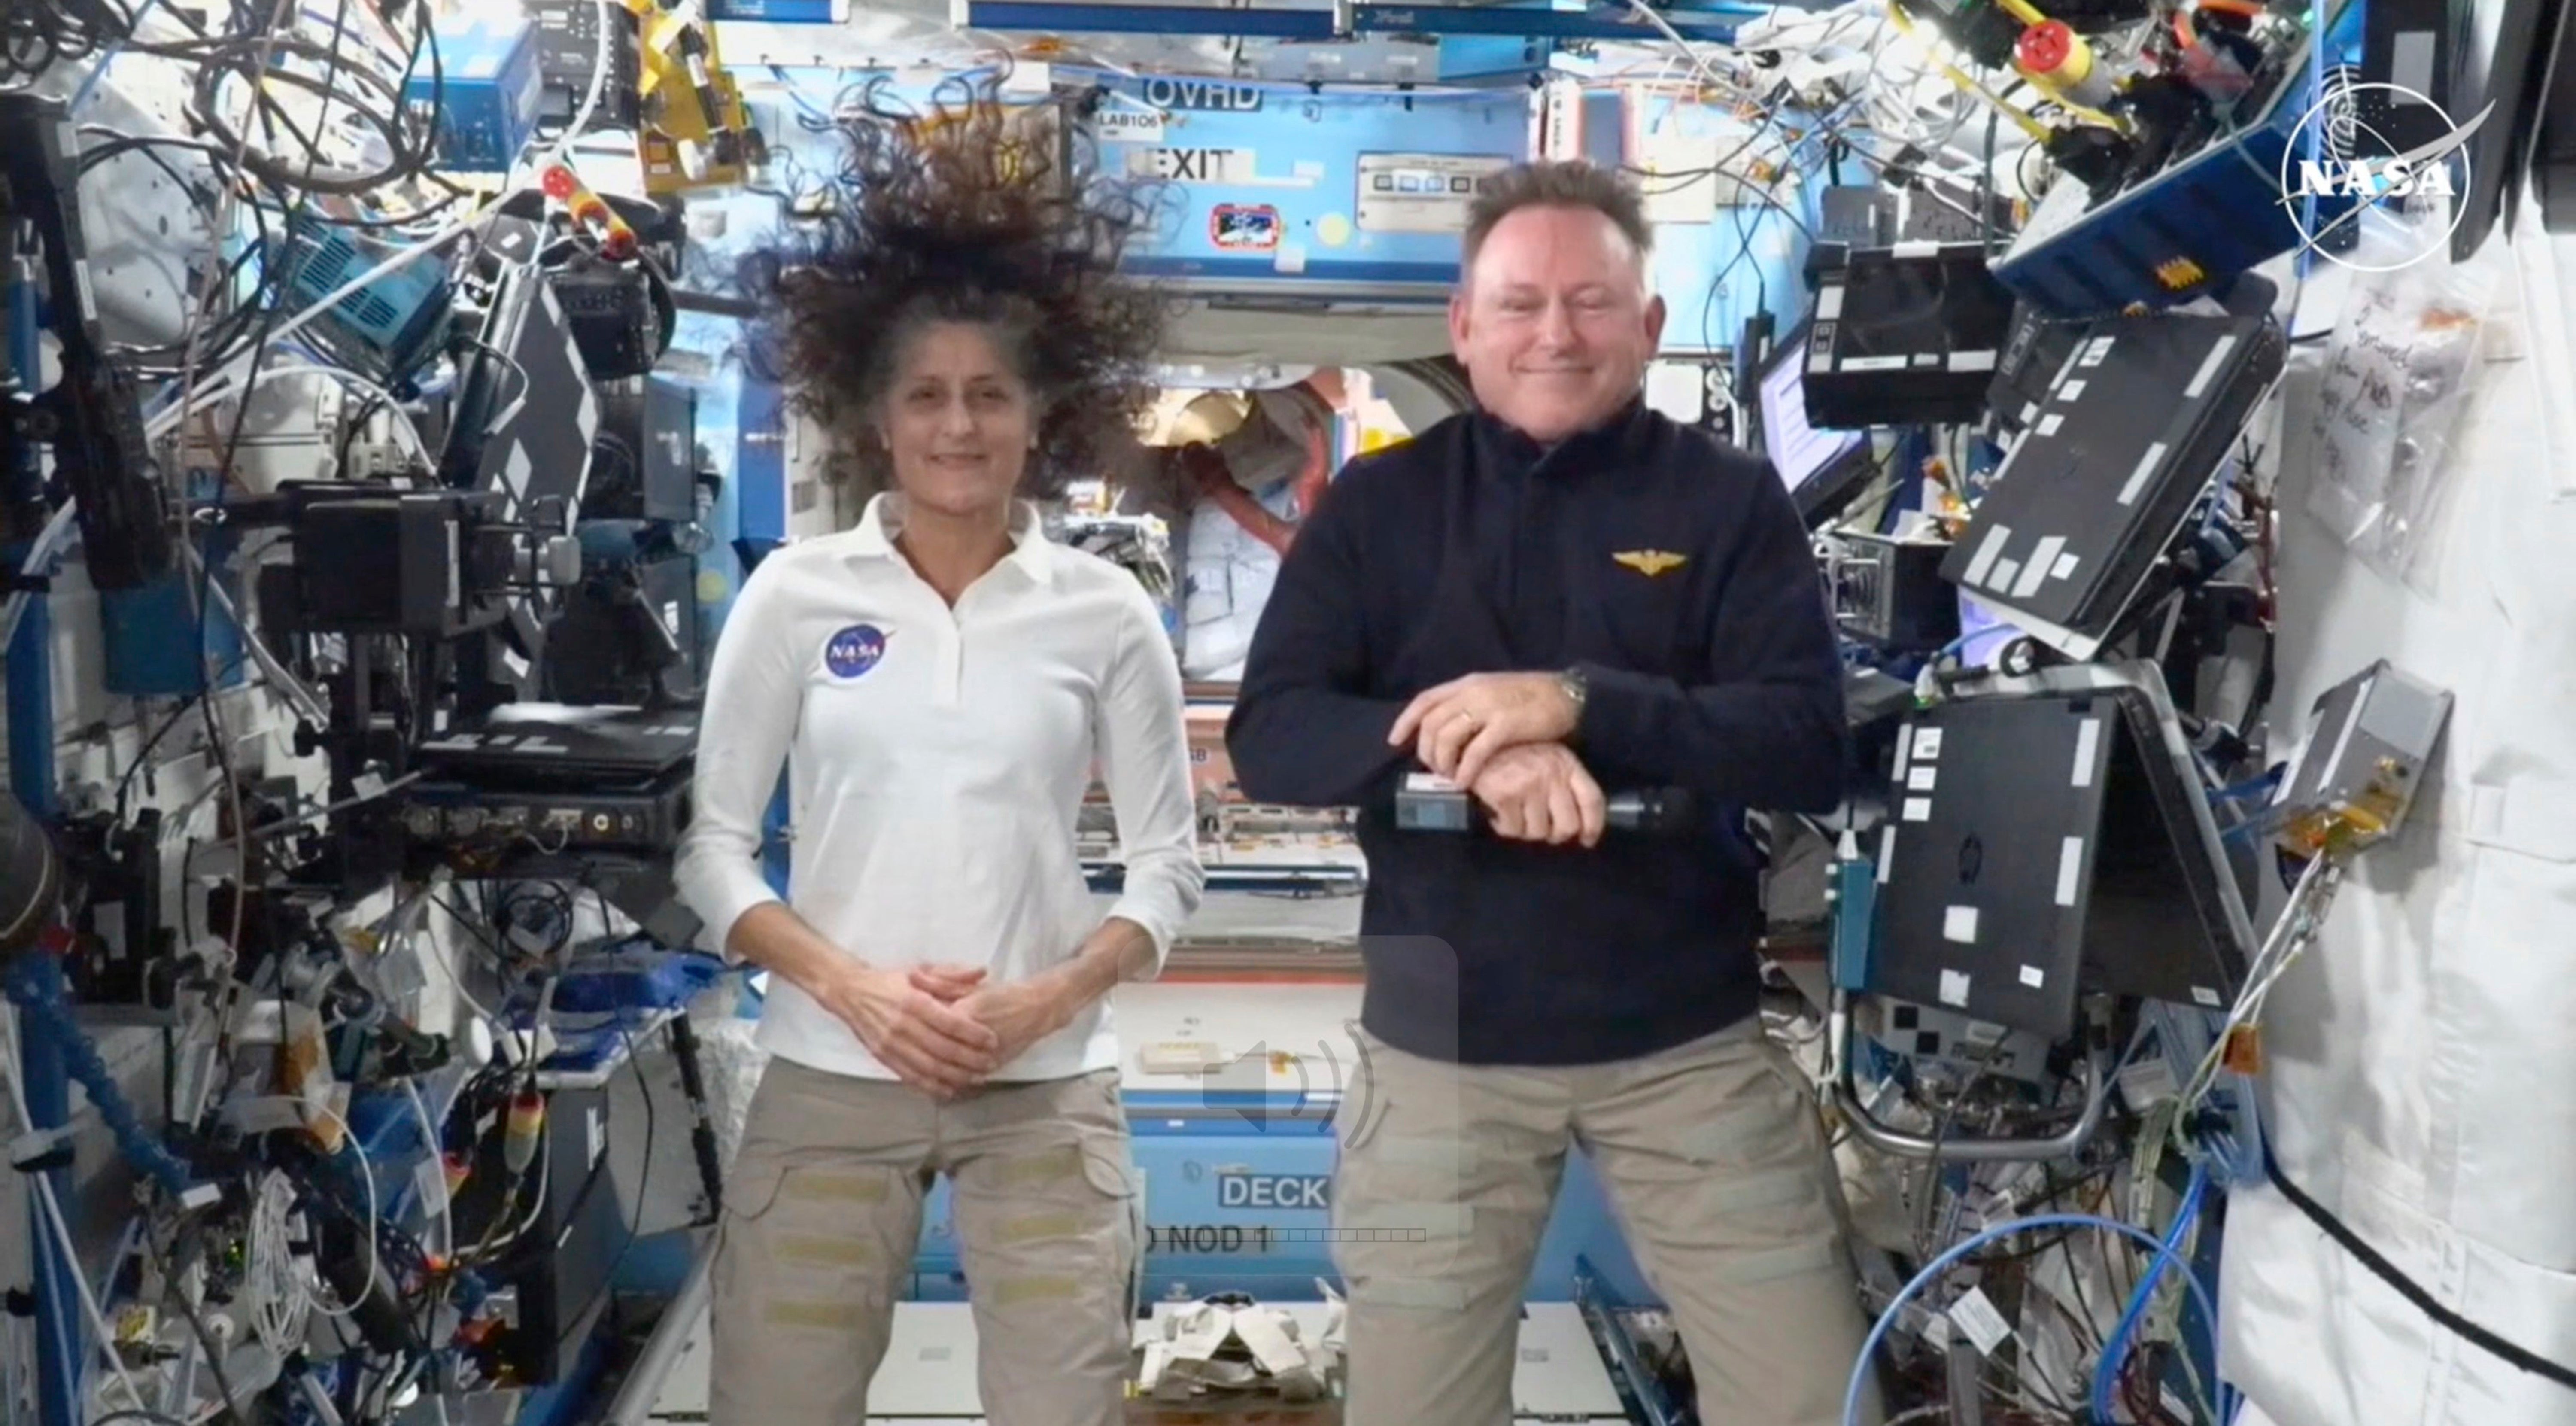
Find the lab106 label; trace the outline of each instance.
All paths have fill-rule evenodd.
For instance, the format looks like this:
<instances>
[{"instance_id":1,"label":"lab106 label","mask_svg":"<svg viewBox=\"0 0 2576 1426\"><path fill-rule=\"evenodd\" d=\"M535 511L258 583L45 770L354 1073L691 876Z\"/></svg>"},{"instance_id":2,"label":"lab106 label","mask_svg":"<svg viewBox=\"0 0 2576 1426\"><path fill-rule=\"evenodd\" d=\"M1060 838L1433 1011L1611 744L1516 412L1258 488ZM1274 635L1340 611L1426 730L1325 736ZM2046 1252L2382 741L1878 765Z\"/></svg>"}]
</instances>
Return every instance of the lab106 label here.
<instances>
[{"instance_id":1,"label":"lab106 label","mask_svg":"<svg viewBox=\"0 0 2576 1426\"><path fill-rule=\"evenodd\" d=\"M1256 1208L1328 1210L1330 1206L1330 1175L1268 1174L1233 1173L1218 1175L1217 1182L1219 1207L1232 1209Z\"/></svg>"}]
</instances>

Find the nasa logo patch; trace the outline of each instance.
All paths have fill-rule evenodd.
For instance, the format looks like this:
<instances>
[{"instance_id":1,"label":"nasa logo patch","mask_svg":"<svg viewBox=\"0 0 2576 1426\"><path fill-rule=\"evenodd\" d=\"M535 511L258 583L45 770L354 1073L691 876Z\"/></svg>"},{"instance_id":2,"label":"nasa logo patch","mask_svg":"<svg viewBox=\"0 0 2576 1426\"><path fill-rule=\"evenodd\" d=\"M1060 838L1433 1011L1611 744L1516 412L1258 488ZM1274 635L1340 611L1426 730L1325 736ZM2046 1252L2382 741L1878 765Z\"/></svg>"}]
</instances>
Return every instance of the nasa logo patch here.
<instances>
[{"instance_id":1,"label":"nasa logo patch","mask_svg":"<svg viewBox=\"0 0 2576 1426\"><path fill-rule=\"evenodd\" d=\"M824 657L827 668L836 678L856 679L875 667L885 652L887 640L885 632L871 624L856 624L838 631L827 642Z\"/></svg>"}]
</instances>

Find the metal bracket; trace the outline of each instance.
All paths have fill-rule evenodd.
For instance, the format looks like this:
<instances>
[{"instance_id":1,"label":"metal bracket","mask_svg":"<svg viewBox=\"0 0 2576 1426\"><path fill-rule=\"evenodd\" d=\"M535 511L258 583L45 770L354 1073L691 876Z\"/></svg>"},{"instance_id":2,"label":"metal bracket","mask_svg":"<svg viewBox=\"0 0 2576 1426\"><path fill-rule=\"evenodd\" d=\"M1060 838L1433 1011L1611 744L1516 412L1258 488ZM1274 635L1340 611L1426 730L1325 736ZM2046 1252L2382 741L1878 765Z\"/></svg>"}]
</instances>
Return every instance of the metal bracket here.
<instances>
[{"instance_id":1,"label":"metal bracket","mask_svg":"<svg viewBox=\"0 0 2576 1426\"><path fill-rule=\"evenodd\" d=\"M1998 1139L1932 1138L1896 1129L1877 1119L1864 1104L1855 1085L1848 994L1837 989L1828 1018L1828 1042L1834 1068L1829 1089L1835 1104L1862 1143L1890 1156L1945 1162L2047 1162L2076 1157L2099 1129L2106 1112L2109 1090L2106 1073L2098 1058L2088 1052L2080 1069L2085 1086L2085 1107L2075 1126L2049 1139Z\"/></svg>"}]
</instances>

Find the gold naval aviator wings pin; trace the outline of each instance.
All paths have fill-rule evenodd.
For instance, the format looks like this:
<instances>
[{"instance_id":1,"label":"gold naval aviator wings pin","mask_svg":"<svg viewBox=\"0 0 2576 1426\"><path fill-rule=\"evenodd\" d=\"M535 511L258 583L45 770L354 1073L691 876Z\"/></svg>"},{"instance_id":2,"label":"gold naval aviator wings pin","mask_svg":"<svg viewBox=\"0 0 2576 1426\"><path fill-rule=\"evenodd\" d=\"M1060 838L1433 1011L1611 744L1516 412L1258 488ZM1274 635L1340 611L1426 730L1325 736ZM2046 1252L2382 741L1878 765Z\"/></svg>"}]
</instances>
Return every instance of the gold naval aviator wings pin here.
<instances>
[{"instance_id":1,"label":"gold naval aviator wings pin","mask_svg":"<svg viewBox=\"0 0 2576 1426\"><path fill-rule=\"evenodd\" d=\"M1686 556L1676 553L1652 549L1618 552L1613 555L1614 560L1649 577L1654 577L1686 563Z\"/></svg>"}]
</instances>

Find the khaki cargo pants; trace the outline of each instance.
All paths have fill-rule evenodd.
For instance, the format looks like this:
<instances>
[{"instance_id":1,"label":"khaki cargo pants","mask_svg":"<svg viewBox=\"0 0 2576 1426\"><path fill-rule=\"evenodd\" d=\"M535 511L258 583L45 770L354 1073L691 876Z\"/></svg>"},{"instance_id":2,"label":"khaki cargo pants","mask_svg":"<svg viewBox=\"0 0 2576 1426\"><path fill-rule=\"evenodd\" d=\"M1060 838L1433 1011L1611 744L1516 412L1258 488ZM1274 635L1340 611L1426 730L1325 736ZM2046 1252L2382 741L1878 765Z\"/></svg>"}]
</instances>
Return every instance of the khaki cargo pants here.
<instances>
[{"instance_id":1,"label":"khaki cargo pants","mask_svg":"<svg viewBox=\"0 0 2576 1426\"><path fill-rule=\"evenodd\" d=\"M1517 1319L1571 1145L1589 1152L1646 1275L1669 1308L1694 1371L1703 1426L1842 1426L1842 1401L1864 1333L1838 1191L1812 1096L1794 1064L1748 1021L1649 1058L1578 1068L1465 1067L1404 1054L1360 1030L1361 1056L1336 1127L1341 1152L1333 1198L1335 1257L1349 1290L1347 1426L1498 1426L1512 1419ZM1878 1420L1874 1392L1863 1420Z\"/></svg>"},{"instance_id":2,"label":"khaki cargo pants","mask_svg":"<svg viewBox=\"0 0 2576 1426\"><path fill-rule=\"evenodd\" d=\"M773 1059L753 1097L714 1248L710 1416L713 1426L862 1426L868 1387L887 1350L894 1306L914 1266L925 1194L937 1172L950 1176L957 1232L979 1340L978 1383L991 1426L1106 1426L1121 1420L1131 1355L1132 1286L1137 1254L1128 1141L1115 1070L1055 1081L999 1085L945 1104L903 1084L852 1078Z\"/></svg>"}]
</instances>

